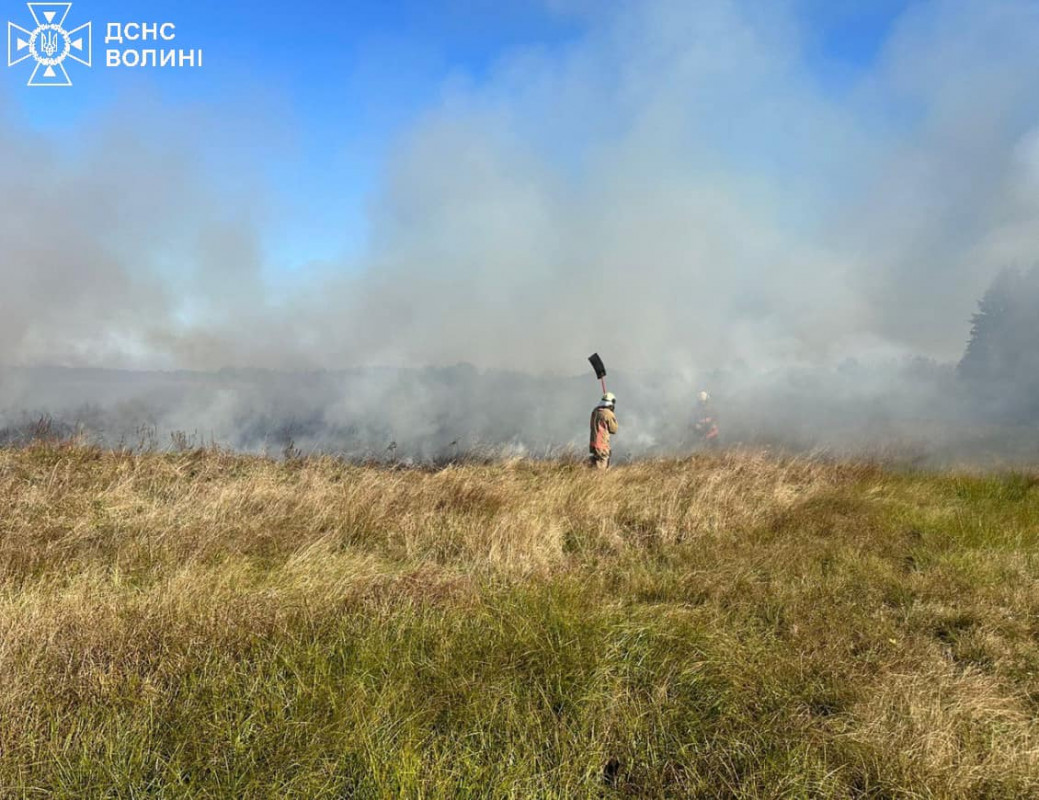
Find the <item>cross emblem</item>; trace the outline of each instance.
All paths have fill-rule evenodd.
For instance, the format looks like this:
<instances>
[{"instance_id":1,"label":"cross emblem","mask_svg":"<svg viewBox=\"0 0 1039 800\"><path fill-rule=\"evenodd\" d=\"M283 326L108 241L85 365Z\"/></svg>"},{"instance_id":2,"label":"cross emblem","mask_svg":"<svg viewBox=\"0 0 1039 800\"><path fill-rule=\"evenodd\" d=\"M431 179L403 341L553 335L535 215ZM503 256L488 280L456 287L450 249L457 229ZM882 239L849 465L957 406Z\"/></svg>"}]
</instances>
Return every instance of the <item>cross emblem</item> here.
<instances>
[{"instance_id":1,"label":"cross emblem","mask_svg":"<svg viewBox=\"0 0 1039 800\"><path fill-rule=\"evenodd\" d=\"M72 82L63 62L70 59L90 67L92 62L92 23L88 22L71 31L66 31L64 23L72 6L72 2L29 2L27 5L35 23L35 28L31 31L9 22L8 27L8 67L14 66L29 58L36 60L36 65L27 86L71 86Z\"/></svg>"}]
</instances>

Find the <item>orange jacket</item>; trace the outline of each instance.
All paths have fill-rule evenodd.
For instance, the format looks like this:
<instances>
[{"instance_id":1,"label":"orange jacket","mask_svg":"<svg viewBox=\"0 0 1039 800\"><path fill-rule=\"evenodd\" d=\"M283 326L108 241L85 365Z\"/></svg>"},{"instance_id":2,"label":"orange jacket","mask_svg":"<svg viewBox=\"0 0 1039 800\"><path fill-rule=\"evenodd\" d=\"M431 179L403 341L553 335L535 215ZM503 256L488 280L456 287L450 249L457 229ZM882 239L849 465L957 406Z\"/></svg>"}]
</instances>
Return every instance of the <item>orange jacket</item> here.
<instances>
[{"instance_id":1,"label":"orange jacket","mask_svg":"<svg viewBox=\"0 0 1039 800\"><path fill-rule=\"evenodd\" d=\"M610 443L610 436L618 432L618 421L612 409L601 406L593 410L590 422L590 452L602 455L607 455L611 452Z\"/></svg>"}]
</instances>

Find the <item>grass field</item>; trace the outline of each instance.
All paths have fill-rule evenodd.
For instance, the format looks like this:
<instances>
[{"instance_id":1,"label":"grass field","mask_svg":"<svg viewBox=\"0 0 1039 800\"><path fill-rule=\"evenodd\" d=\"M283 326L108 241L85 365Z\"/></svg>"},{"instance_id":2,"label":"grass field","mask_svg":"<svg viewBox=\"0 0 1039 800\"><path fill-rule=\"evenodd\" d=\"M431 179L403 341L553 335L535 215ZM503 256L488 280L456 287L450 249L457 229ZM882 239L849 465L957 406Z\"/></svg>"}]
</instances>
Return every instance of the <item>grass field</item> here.
<instances>
[{"instance_id":1,"label":"grass field","mask_svg":"<svg viewBox=\"0 0 1039 800\"><path fill-rule=\"evenodd\" d=\"M982 475L920 473L738 453L630 465L600 476L572 463L516 462L425 471L353 466L319 458L279 462L212 451L137 456L58 443L0 451L0 797L654 797L1039 797L1039 478L1030 474Z\"/></svg>"}]
</instances>

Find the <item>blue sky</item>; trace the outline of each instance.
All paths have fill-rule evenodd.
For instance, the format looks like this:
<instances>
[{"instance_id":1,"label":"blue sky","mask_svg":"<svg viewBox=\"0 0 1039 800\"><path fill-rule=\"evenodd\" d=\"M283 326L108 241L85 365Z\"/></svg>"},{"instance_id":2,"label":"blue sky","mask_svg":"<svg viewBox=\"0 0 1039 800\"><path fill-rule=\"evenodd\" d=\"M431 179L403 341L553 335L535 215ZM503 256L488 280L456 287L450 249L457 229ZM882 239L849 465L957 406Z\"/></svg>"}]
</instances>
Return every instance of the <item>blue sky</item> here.
<instances>
[{"instance_id":1,"label":"blue sky","mask_svg":"<svg viewBox=\"0 0 1039 800\"><path fill-rule=\"evenodd\" d=\"M462 78L477 84L502 57L524 47L554 50L582 37L596 4L575 0L569 14L540 0L300 0L294 3L178 0L76 0L66 28L94 21L94 69L72 67L74 88L41 90L25 88L27 65L5 70L3 90L21 124L49 135L59 148L76 148L80 129L129 97L147 96L171 116L201 108L226 121L226 134L202 138L212 164L240 161L260 171L272 199L272 222L265 231L266 257L275 273L310 261L349 258L364 249L366 204L377 184L390 144L429 108L437 107L445 82ZM806 61L827 91L842 92L871 65L894 20L907 6L906 0L800 0L799 26L803 32ZM177 46L205 50L205 68L198 70L109 70L104 67L104 28L107 21L171 21L177 25ZM24 2L5 2L8 20L31 28ZM257 131L258 153L242 153L240 131Z\"/></svg>"}]
</instances>

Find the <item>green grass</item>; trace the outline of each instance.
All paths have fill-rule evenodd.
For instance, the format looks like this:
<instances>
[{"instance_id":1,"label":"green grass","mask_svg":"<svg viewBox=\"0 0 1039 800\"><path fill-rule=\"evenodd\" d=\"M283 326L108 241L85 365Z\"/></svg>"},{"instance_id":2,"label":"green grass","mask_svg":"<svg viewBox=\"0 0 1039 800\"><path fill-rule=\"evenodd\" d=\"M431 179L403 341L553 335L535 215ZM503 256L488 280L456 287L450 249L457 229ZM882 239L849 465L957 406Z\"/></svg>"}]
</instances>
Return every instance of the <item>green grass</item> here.
<instances>
[{"instance_id":1,"label":"green grass","mask_svg":"<svg viewBox=\"0 0 1039 800\"><path fill-rule=\"evenodd\" d=\"M653 797L1014 798L1039 796L1039 487L1035 476L905 473L867 465L815 463L748 453L632 465L601 476L568 463L462 466L435 473L369 469L318 459L286 464L214 452L136 456L67 445L0 452L0 795L13 797Z\"/></svg>"}]
</instances>

